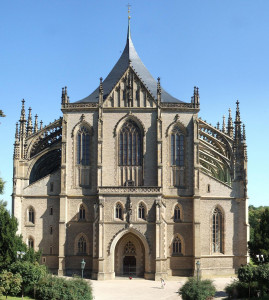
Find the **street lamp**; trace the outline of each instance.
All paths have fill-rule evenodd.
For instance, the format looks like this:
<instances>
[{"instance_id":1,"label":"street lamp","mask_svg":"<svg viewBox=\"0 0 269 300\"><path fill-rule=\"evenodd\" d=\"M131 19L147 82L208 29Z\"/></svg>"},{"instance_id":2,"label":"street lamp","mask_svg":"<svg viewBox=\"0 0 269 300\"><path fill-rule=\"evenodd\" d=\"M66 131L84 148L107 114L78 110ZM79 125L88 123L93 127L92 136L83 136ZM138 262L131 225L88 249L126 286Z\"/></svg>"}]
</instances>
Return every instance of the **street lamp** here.
<instances>
[{"instance_id":1,"label":"street lamp","mask_svg":"<svg viewBox=\"0 0 269 300\"><path fill-rule=\"evenodd\" d=\"M84 257L81 262L81 266L82 276L82 280L83 278L83 272L85 268L86 262L84 261Z\"/></svg>"},{"instance_id":2,"label":"street lamp","mask_svg":"<svg viewBox=\"0 0 269 300\"><path fill-rule=\"evenodd\" d=\"M263 263L264 261L264 255L260 254L262 255L256 255L256 257L259 263Z\"/></svg>"},{"instance_id":3,"label":"street lamp","mask_svg":"<svg viewBox=\"0 0 269 300\"><path fill-rule=\"evenodd\" d=\"M18 258L22 259L23 257L26 253L22 251L17 251L17 258Z\"/></svg>"},{"instance_id":4,"label":"street lamp","mask_svg":"<svg viewBox=\"0 0 269 300\"><path fill-rule=\"evenodd\" d=\"M197 269L197 283L199 281L199 277L200 267L200 263L199 259L196 263Z\"/></svg>"}]
</instances>

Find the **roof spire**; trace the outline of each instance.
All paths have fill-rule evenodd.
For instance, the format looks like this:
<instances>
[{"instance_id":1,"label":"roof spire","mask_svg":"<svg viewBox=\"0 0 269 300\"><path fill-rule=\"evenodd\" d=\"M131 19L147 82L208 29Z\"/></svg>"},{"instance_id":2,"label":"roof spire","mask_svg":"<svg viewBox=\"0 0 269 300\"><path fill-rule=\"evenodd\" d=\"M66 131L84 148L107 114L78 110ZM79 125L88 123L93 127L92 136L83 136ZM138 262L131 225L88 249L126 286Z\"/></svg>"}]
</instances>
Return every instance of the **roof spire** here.
<instances>
[{"instance_id":1,"label":"roof spire","mask_svg":"<svg viewBox=\"0 0 269 300\"><path fill-rule=\"evenodd\" d=\"M130 8L131 6L132 5L128 4L128 26L127 39L131 38L130 27L130 18L131 20L130 12Z\"/></svg>"}]
</instances>

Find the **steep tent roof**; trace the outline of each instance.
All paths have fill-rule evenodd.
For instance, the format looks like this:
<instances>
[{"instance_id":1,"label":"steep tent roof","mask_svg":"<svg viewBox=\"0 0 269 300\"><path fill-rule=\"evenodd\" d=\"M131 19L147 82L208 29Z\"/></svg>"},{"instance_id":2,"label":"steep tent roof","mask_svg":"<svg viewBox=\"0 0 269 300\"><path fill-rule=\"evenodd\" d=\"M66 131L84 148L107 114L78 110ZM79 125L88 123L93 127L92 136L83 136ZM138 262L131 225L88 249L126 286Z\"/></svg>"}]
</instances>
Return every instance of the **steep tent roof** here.
<instances>
[{"instance_id":1,"label":"steep tent roof","mask_svg":"<svg viewBox=\"0 0 269 300\"><path fill-rule=\"evenodd\" d=\"M126 45L122 54L118 61L107 77L105 79L102 84L103 86L103 96L105 100L106 98L115 86L129 66L130 65L140 79L149 91L154 98L157 99L157 83L150 73L144 65L137 53L135 49L131 38L130 29L130 20L128 24L127 40ZM90 102L98 102L99 94L99 86L96 90L87 97L77 102L77 103ZM183 103L183 101L178 100L162 89L162 102Z\"/></svg>"}]
</instances>

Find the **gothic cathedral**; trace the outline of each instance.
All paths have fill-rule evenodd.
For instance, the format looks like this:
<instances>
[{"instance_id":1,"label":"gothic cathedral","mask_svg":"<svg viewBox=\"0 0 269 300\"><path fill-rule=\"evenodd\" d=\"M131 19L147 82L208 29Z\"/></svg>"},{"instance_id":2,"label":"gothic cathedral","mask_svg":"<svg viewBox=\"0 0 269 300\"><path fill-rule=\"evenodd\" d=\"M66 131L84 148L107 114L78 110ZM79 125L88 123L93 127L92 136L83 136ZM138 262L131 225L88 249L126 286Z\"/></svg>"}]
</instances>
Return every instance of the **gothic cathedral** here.
<instances>
[{"instance_id":1,"label":"gothic cathedral","mask_svg":"<svg viewBox=\"0 0 269 300\"><path fill-rule=\"evenodd\" d=\"M53 273L70 275L80 272L82 258L86 263L84 274L88 277L101 280L112 279L116 276L135 276L158 280L162 277L173 276L189 276L195 273L199 260L201 274L231 274L248 261L247 242L248 237L247 190L247 158L245 129L241 122L238 101L234 122L230 110L228 121L215 127L198 117L200 107L199 90L196 86L190 102L183 102L173 97L161 87L160 79L155 80L141 61L132 42L129 23L126 45L119 60L105 79L100 78L100 86L88 96L80 101L70 102L66 88L62 89L61 105L62 117L46 126L38 122L38 115L33 121L30 107L27 119L23 99L20 120L16 127L14 150L13 213L19 221L19 232L29 247L42 250L42 261Z\"/></svg>"}]
</instances>

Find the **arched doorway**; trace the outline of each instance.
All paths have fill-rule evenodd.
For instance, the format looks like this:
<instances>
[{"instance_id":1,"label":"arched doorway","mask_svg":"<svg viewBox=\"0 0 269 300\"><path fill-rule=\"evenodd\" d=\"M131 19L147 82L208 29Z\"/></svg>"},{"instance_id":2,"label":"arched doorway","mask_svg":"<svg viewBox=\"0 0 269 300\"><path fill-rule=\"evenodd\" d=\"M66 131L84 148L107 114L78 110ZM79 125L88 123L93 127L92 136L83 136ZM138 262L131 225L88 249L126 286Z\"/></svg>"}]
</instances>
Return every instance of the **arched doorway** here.
<instances>
[{"instance_id":1,"label":"arched doorway","mask_svg":"<svg viewBox=\"0 0 269 300\"><path fill-rule=\"evenodd\" d=\"M145 250L143 244L139 238L135 235L131 233L127 233L119 240L115 248L115 272L116 276L132 276L143 277L145 270Z\"/></svg>"}]
</instances>

